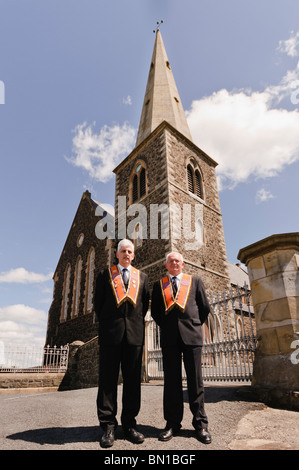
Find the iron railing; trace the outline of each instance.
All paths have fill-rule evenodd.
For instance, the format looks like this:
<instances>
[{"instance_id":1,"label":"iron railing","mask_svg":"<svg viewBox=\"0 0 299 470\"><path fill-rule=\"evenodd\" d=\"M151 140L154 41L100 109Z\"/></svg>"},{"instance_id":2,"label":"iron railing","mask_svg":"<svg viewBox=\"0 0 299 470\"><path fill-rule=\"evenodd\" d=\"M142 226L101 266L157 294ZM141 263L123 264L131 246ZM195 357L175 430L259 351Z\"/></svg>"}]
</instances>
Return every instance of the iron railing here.
<instances>
[{"instance_id":1,"label":"iron railing","mask_svg":"<svg viewBox=\"0 0 299 470\"><path fill-rule=\"evenodd\" d=\"M250 299L251 295L246 283L243 288L231 288L229 293L225 292L210 296L211 311L206 322L202 327L203 333L202 364L203 378L207 381L250 381L252 377L254 356L257 342L254 314ZM146 369L147 379L163 379L163 372L162 353L160 343L160 333L159 328L148 313L146 325ZM182 363L182 377L186 378L184 367Z\"/></svg>"},{"instance_id":2,"label":"iron railing","mask_svg":"<svg viewBox=\"0 0 299 470\"><path fill-rule=\"evenodd\" d=\"M32 373L53 372L63 372L67 371L69 346L68 345L59 347L53 346L39 347L19 345L18 346L12 345L2 345L0 357L0 373L4 372L11 373L23 373L28 372Z\"/></svg>"}]
</instances>

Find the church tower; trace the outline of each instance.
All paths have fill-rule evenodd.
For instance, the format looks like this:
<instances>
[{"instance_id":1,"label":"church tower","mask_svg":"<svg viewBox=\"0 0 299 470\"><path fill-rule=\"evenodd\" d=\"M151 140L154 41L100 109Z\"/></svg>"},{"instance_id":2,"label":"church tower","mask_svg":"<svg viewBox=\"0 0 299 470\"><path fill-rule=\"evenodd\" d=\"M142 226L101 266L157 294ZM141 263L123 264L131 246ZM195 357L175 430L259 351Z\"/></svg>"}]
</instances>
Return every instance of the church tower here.
<instances>
[{"instance_id":1,"label":"church tower","mask_svg":"<svg viewBox=\"0 0 299 470\"><path fill-rule=\"evenodd\" d=\"M185 271L201 277L207 290L211 292L229 288L226 251L220 205L215 170L217 163L193 143L187 121L163 42L159 28L156 34L135 149L113 170L116 175L115 211L116 234L119 239L127 237L135 240L135 265L148 274L151 285L165 273L165 255L171 251L178 251L184 256Z\"/></svg>"}]
</instances>

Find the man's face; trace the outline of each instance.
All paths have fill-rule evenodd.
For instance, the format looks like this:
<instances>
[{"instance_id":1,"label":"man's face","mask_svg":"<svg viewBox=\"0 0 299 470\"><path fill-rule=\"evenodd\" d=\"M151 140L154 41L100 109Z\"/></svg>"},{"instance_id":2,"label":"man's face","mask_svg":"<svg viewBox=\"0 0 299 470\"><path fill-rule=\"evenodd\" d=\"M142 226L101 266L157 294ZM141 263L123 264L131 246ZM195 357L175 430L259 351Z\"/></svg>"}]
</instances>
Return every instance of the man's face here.
<instances>
[{"instance_id":1,"label":"man's face","mask_svg":"<svg viewBox=\"0 0 299 470\"><path fill-rule=\"evenodd\" d=\"M117 250L116 257L118 258L120 265L127 268L131 263L135 256L133 251L131 247L129 246L123 246L121 247L120 248L118 252Z\"/></svg>"},{"instance_id":2,"label":"man's face","mask_svg":"<svg viewBox=\"0 0 299 470\"><path fill-rule=\"evenodd\" d=\"M182 272L184 265L181 255L178 253L171 253L168 257L167 261L165 265L166 268L171 275L176 276Z\"/></svg>"}]
</instances>

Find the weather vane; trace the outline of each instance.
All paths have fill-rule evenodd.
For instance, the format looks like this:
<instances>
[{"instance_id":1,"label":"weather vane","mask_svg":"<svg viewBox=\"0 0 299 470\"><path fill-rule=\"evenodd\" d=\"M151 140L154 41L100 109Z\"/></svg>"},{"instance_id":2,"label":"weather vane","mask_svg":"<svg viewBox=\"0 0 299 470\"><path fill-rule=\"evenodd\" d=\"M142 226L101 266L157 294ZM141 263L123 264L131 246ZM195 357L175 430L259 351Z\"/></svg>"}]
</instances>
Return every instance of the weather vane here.
<instances>
[{"instance_id":1,"label":"weather vane","mask_svg":"<svg viewBox=\"0 0 299 470\"><path fill-rule=\"evenodd\" d=\"M164 22L163 21L162 19L160 22L158 20L157 25L157 29L152 31L154 32L152 33L154 33L160 29L160 25Z\"/></svg>"}]
</instances>

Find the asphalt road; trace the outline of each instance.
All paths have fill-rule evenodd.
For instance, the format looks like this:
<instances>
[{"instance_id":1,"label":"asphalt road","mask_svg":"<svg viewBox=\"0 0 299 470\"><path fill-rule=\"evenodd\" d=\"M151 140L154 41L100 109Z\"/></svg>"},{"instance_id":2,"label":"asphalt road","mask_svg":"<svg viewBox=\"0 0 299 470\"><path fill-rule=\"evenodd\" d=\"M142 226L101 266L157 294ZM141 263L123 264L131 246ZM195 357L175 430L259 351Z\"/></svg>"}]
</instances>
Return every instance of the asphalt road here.
<instances>
[{"instance_id":1,"label":"asphalt road","mask_svg":"<svg viewBox=\"0 0 299 470\"><path fill-rule=\"evenodd\" d=\"M246 385L207 384L205 388L206 409L209 420L209 430L212 436L212 443L208 445L201 444L196 438L191 423L192 419L188 404L187 390L184 392L185 406L181 433L168 442L158 442L158 434L165 426L162 407L163 384L152 382L142 385L142 404L138 419L138 428L147 437L142 444L136 445L124 439L120 425L116 432L116 440L114 446L105 453L111 456L115 451L190 451L195 452L206 450L299 450L299 413L291 411L272 409L254 400ZM98 425L96 410L96 402L97 388L70 391L28 394L18 394L0 395L0 418L1 422L0 443L0 450L103 450L99 444L101 432ZM119 413L120 415L122 385L119 389Z\"/></svg>"}]
</instances>

